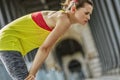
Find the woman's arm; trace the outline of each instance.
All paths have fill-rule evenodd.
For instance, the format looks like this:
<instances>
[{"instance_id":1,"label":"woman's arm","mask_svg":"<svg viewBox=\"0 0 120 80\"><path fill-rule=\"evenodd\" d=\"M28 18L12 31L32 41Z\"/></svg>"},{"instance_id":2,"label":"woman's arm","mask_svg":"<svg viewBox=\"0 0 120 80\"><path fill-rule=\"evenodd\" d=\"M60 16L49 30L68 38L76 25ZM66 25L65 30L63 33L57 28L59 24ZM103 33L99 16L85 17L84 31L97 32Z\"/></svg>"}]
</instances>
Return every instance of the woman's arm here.
<instances>
[{"instance_id":1,"label":"woman's arm","mask_svg":"<svg viewBox=\"0 0 120 80\"><path fill-rule=\"evenodd\" d=\"M26 80L33 80L34 77L32 76L35 76L38 70L41 66L47 57L49 53L50 50L60 36L66 32L66 29L67 31L70 26L70 22L67 16L65 15L67 14L59 16L57 21L56 26L53 30L48 36L44 42L40 47L38 50L32 65L31 69L30 69L28 77L27 76Z\"/></svg>"}]
</instances>

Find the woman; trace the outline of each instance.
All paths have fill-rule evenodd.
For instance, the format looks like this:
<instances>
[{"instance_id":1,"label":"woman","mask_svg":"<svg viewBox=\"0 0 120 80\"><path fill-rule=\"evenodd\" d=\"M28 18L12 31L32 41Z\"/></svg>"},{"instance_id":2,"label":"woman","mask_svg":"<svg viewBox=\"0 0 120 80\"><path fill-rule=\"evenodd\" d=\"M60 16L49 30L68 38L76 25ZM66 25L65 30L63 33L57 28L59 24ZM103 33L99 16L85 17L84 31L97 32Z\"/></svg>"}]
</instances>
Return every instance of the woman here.
<instances>
[{"instance_id":1,"label":"woman","mask_svg":"<svg viewBox=\"0 0 120 80\"><path fill-rule=\"evenodd\" d=\"M0 58L9 74L13 80L34 80L35 78L35 76L38 70L47 57L51 49L60 36L66 32L70 27L72 24L79 23L83 25L85 25L88 21L90 19L90 15L92 12L93 8L93 4L91 0L66 0L64 4L63 5L63 9L65 10L59 11L42 11L29 14L18 19L17 19L4 27L0 32ZM32 65L29 72L28 72L27 68L23 59L23 56L27 54L30 51L38 47L40 47L39 48L35 57Z\"/></svg>"}]
</instances>

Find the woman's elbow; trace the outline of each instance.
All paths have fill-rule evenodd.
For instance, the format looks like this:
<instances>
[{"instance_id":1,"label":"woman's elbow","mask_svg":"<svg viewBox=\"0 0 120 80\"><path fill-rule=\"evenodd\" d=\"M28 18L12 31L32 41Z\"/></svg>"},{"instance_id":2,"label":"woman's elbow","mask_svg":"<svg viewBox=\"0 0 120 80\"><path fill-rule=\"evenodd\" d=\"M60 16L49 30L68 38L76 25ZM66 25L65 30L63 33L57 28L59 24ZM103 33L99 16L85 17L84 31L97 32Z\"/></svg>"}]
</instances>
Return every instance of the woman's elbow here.
<instances>
[{"instance_id":1,"label":"woman's elbow","mask_svg":"<svg viewBox=\"0 0 120 80\"><path fill-rule=\"evenodd\" d=\"M44 53L49 53L50 51L50 47L42 45L42 46L39 47L39 50Z\"/></svg>"}]
</instances>

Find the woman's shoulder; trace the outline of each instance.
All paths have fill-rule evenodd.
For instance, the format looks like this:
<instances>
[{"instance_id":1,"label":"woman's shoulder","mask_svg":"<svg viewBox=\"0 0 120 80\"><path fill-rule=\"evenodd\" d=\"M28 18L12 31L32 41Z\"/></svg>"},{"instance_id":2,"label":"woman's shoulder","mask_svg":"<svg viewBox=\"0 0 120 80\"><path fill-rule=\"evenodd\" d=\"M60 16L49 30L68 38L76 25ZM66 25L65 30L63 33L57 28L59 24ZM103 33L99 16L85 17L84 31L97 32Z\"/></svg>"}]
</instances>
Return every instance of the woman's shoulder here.
<instances>
[{"instance_id":1,"label":"woman's shoulder","mask_svg":"<svg viewBox=\"0 0 120 80\"><path fill-rule=\"evenodd\" d=\"M66 15L65 11L61 10L57 11L52 11L46 10L48 11L41 11L41 13L45 16L57 16L55 17L60 16L65 16Z\"/></svg>"},{"instance_id":2,"label":"woman's shoulder","mask_svg":"<svg viewBox=\"0 0 120 80\"><path fill-rule=\"evenodd\" d=\"M59 11L42 11L41 13L42 13L42 14L46 22L52 26L55 26L58 21L60 21L64 23L64 22L67 23L68 20L69 20L69 18L67 14L65 11L59 10ZM52 24L51 24L52 23ZM53 24L54 24L54 25Z\"/></svg>"},{"instance_id":3,"label":"woman's shoulder","mask_svg":"<svg viewBox=\"0 0 120 80\"><path fill-rule=\"evenodd\" d=\"M45 16L51 15L57 12L58 11L51 11L47 10L45 11L41 11L42 15Z\"/></svg>"}]
</instances>

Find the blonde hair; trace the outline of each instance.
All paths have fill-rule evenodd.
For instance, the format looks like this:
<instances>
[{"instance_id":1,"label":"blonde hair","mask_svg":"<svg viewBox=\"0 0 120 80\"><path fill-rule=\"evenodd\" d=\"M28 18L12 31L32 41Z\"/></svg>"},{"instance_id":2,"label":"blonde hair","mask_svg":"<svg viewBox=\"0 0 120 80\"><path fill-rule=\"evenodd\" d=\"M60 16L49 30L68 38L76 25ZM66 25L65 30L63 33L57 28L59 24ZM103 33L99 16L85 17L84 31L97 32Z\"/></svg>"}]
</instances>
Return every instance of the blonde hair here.
<instances>
[{"instance_id":1,"label":"blonde hair","mask_svg":"<svg viewBox=\"0 0 120 80\"><path fill-rule=\"evenodd\" d=\"M65 0L65 2L61 4L63 6L62 9L65 10L71 7L72 7L73 3L74 5L75 3L76 9L83 7L84 7L84 3L87 3L91 5L92 7L93 5L93 1L91 0ZM71 3L72 1L72 5Z\"/></svg>"},{"instance_id":2,"label":"blonde hair","mask_svg":"<svg viewBox=\"0 0 120 80\"><path fill-rule=\"evenodd\" d=\"M63 10L67 10L66 9L72 0L67 0L63 3L61 3L62 7Z\"/></svg>"}]
</instances>

